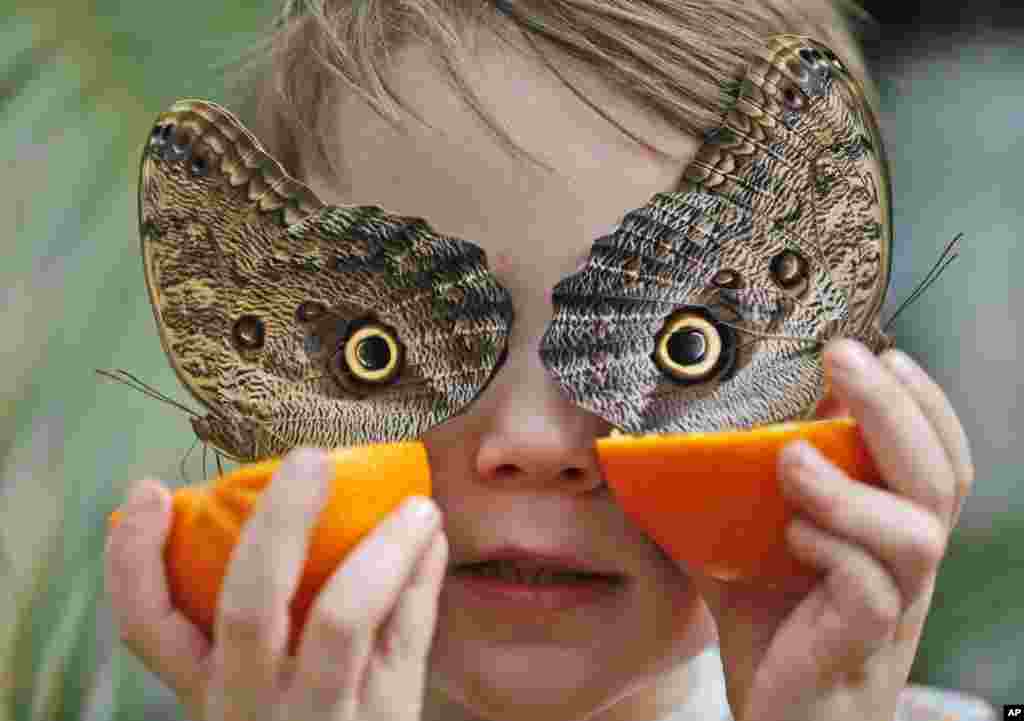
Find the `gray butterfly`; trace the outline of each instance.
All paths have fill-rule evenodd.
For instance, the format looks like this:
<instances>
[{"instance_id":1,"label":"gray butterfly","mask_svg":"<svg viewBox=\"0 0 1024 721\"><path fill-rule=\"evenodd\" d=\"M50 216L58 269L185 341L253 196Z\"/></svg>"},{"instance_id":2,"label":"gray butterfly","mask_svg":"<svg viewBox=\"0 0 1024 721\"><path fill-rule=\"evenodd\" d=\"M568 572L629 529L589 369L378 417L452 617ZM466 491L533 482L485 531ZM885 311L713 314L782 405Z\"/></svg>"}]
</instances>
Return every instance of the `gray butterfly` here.
<instances>
[{"instance_id":1,"label":"gray butterfly","mask_svg":"<svg viewBox=\"0 0 1024 721\"><path fill-rule=\"evenodd\" d=\"M877 324L890 276L892 230L889 171L877 123L861 87L831 50L805 37L775 36L731 92L735 103L686 169L679 190L658 194L644 207L626 214L615 233L595 241L587 264L554 287L555 315L541 343L542 361L572 401L630 433L712 431L807 417L823 394L822 346L832 337L858 338L877 353L893 344Z\"/></svg>"}]
</instances>

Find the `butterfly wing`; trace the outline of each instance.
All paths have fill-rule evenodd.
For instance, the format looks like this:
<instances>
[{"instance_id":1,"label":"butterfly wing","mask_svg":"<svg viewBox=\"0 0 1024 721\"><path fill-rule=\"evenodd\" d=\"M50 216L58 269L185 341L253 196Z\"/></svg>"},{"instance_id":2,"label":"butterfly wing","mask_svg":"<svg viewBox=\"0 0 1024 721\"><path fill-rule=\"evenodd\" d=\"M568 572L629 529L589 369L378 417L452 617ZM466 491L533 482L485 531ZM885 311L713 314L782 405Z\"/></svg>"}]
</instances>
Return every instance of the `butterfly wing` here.
<instances>
[{"instance_id":1,"label":"butterfly wing","mask_svg":"<svg viewBox=\"0 0 1024 721\"><path fill-rule=\"evenodd\" d=\"M394 215L376 206L336 207L324 205L309 188L290 177L231 113L213 103L185 99L158 117L143 155L140 174L139 215L146 282L164 350L182 383L211 413L193 423L198 434L238 460L252 460L282 453L297 445L332 446L410 439L466 408L492 378L503 357L512 320L511 298L488 269L484 251L470 243L435 233L423 219Z\"/></svg>"},{"instance_id":2,"label":"butterfly wing","mask_svg":"<svg viewBox=\"0 0 1024 721\"><path fill-rule=\"evenodd\" d=\"M891 343L877 325L888 282L891 253L890 178L879 129L862 89L831 50L804 37L780 36L772 38L740 82L728 88L735 101L686 169L679 191L658 194L644 207L627 213L614 233L596 240L587 264L554 287L554 316L540 345L543 363L572 401L628 432L695 432L747 427L808 416L823 392L822 345L839 334L860 339L877 351Z\"/></svg>"}]
</instances>

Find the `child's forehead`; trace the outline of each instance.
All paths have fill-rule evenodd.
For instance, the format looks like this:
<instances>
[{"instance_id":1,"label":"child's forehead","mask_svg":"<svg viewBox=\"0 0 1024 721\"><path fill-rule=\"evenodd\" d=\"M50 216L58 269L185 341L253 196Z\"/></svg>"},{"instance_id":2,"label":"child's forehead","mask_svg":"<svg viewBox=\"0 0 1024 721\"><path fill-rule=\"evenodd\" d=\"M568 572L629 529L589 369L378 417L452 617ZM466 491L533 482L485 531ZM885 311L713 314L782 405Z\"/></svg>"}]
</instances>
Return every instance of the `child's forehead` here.
<instances>
[{"instance_id":1,"label":"child's forehead","mask_svg":"<svg viewBox=\"0 0 1024 721\"><path fill-rule=\"evenodd\" d=\"M570 271L595 238L606 233L628 211L645 204L654 193L674 189L686 164L699 147L696 139L674 129L658 117L603 85L593 74L567 64L560 67L585 95L626 127L672 157L660 156L631 139L588 106L538 61L510 48L477 42L478 60L466 76L488 111L519 146L552 167L555 173L514 155L459 96L424 47L410 46L398 56L387 80L392 89L434 129L410 119L403 130L396 129L354 93L344 93L334 111L331 144L342 182L309 178L318 194L332 204L375 204L398 214L424 217L437 231L478 243L493 261L501 256L509 268L526 265L563 275ZM545 272L526 279L549 285L554 281Z\"/></svg>"}]
</instances>

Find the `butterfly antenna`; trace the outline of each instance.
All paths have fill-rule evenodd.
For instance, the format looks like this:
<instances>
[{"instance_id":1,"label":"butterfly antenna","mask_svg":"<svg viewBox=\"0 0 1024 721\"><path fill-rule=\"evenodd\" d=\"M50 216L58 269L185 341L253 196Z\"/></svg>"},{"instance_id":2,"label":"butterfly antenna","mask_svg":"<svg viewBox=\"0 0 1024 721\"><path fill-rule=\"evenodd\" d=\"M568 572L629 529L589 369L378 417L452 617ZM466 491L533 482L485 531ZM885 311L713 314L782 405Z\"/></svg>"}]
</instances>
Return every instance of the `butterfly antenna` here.
<instances>
[{"instance_id":1,"label":"butterfly antenna","mask_svg":"<svg viewBox=\"0 0 1024 721\"><path fill-rule=\"evenodd\" d=\"M197 437L179 462L179 470L180 478L184 483L189 484L191 483L187 477L185 466L187 460L198 443L200 438Z\"/></svg>"},{"instance_id":2,"label":"butterfly antenna","mask_svg":"<svg viewBox=\"0 0 1024 721\"><path fill-rule=\"evenodd\" d=\"M96 373L128 386L140 392L149 397L173 406L193 417L200 417L199 413L179 402L165 395L127 371L119 368L114 372L96 369Z\"/></svg>"},{"instance_id":3,"label":"butterfly antenna","mask_svg":"<svg viewBox=\"0 0 1024 721\"><path fill-rule=\"evenodd\" d=\"M883 331L887 331L889 327L903 311L919 298L938 278L942 274L952 261L959 257L961 240L963 236L962 231L952 239L924 279L919 283L917 287L903 302L896 311L886 322L883 327Z\"/></svg>"},{"instance_id":4,"label":"butterfly antenna","mask_svg":"<svg viewBox=\"0 0 1024 721\"><path fill-rule=\"evenodd\" d=\"M202 471L204 480L209 480L208 468L209 466L209 454L212 450L218 473L218 475L224 475L224 469L222 463L222 459L224 455L216 446L212 446L208 443L203 443Z\"/></svg>"}]
</instances>

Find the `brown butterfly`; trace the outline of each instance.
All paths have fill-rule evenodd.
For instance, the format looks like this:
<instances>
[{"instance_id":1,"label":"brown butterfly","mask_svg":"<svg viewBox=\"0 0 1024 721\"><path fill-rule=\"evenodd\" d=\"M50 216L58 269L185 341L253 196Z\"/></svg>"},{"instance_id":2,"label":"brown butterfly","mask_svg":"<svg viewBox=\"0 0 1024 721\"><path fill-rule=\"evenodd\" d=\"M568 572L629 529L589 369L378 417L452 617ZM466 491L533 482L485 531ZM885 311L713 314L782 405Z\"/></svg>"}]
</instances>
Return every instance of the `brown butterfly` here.
<instances>
[{"instance_id":1,"label":"brown butterfly","mask_svg":"<svg viewBox=\"0 0 1024 721\"><path fill-rule=\"evenodd\" d=\"M376 206L336 207L324 205L308 187L290 177L231 113L211 102L183 99L157 118L142 156L139 187L139 219L146 283L163 347L181 382L210 412L191 421L198 436L236 460L249 461L281 454L299 444L327 447L409 439L461 411L483 390L503 360L513 315L511 299L487 267L485 253L476 245L435 233L422 218L395 216Z\"/></svg>"},{"instance_id":2,"label":"brown butterfly","mask_svg":"<svg viewBox=\"0 0 1024 721\"><path fill-rule=\"evenodd\" d=\"M711 133L685 171L679 190L656 195L648 205L625 215L614 234L596 240L586 265L554 288L555 316L542 341L541 354L546 366L572 401L628 432L692 432L746 427L809 416L823 393L822 346L838 335L859 339L877 352L893 344L877 324L890 276L892 231L890 175L879 129L863 90L831 49L804 37L774 36L738 83L728 89L733 99L721 126Z\"/></svg>"}]
</instances>

